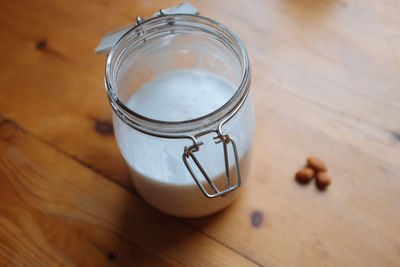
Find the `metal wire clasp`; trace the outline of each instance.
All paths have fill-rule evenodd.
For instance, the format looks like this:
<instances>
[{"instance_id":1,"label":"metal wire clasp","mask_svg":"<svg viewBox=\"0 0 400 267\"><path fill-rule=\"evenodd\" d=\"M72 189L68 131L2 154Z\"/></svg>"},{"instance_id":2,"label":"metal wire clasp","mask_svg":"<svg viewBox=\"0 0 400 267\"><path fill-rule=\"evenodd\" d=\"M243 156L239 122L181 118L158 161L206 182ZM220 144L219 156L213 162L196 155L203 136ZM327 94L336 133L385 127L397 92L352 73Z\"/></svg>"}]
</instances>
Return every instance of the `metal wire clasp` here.
<instances>
[{"instance_id":1,"label":"metal wire clasp","mask_svg":"<svg viewBox=\"0 0 400 267\"><path fill-rule=\"evenodd\" d=\"M190 14L195 15L199 14L198 10L188 2L185 2L166 9L161 9L156 13L149 17L144 18L137 16L136 18L136 22L126 25L105 34L98 45L95 49L95 52L99 54L106 54L110 52L112 48L123 35L127 32L133 28L137 27L145 22L150 19L167 15L180 14ZM138 32L139 36L143 34L143 30L139 28Z\"/></svg>"},{"instance_id":2,"label":"metal wire clasp","mask_svg":"<svg viewBox=\"0 0 400 267\"><path fill-rule=\"evenodd\" d=\"M210 198L214 198L220 196L224 196L230 192L238 188L241 184L240 166L239 161L237 149L235 142L227 134L223 135L217 130L217 136L213 137L215 144L223 143L225 167L226 189L220 191L215 185L194 154L194 153L199 151L200 147L203 143L197 141L197 138L194 138L194 145L184 148L184 152L182 156L185 165L198 186L206 197ZM236 167L237 177L237 185L232 185L231 181L229 164L228 151L228 146L230 143L232 147L234 154ZM211 187L213 192L208 192L195 174L188 161L189 158L191 158L204 177L207 182ZM195 137L206 134L199 134Z\"/></svg>"}]
</instances>

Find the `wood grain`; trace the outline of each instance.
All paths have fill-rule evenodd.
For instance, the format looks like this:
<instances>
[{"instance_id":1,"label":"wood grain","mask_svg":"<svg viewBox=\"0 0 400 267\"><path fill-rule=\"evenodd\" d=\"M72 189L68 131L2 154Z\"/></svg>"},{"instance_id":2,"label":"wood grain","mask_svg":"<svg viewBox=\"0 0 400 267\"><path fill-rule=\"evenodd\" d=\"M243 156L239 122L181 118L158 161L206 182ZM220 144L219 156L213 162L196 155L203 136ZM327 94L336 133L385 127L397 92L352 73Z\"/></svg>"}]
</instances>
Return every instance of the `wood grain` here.
<instances>
[{"instance_id":1,"label":"wood grain","mask_svg":"<svg viewBox=\"0 0 400 267\"><path fill-rule=\"evenodd\" d=\"M225 264L232 266L250 266L255 264L228 248L194 230L175 219L159 213L151 209L139 198L81 165L74 160L25 132L12 122L2 120L0 124L0 145L2 152L0 156L0 238L1 242L0 265L12 264L49 266L78 264L84 266L119 265L127 266L133 264L143 266L196 266L204 264L218 266Z\"/></svg>"},{"instance_id":2,"label":"wood grain","mask_svg":"<svg viewBox=\"0 0 400 267\"><path fill-rule=\"evenodd\" d=\"M264 110L268 116L258 122L258 133L265 133L256 137L255 155L259 158L254 162L252 177L244 194L239 201L223 212L210 218L190 220L198 229L220 240L265 266L325 266L396 266L400 261L400 208L397 204L400 196L399 167L368 156L358 149L326 136L316 130L276 112ZM319 155L326 163L333 181L324 193L318 190L314 182L301 186L294 180L294 173L306 164L306 159L309 154Z\"/></svg>"},{"instance_id":3,"label":"wood grain","mask_svg":"<svg viewBox=\"0 0 400 267\"><path fill-rule=\"evenodd\" d=\"M145 16L179 2L173 1L90 0L83 3L76 1L21 0L12 2L0 1L0 51L2 58L0 65L0 116L10 120L2 120L0 132L0 265L80 265L84 266L125 265L209 265L211 260L218 265L309 266L400 266L400 121L400 2L392 0L322 0L218 1L204 0L193 3L204 15L215 19L230 27L245 43L252 65L252 88L256 110L257 127L252 176L242 197L228 209L216 215L196 220L182 220L169 218L151 209L136 195L112 134L111 113L104 91L103 80L105 57L94 55L93 50L103 33L133 21L137 15ZM326 192L319 192L312 183L306 186L297 185L292 177L311 154L321 157L327 163L333 182Z\"/></svg>"}]
</instances>

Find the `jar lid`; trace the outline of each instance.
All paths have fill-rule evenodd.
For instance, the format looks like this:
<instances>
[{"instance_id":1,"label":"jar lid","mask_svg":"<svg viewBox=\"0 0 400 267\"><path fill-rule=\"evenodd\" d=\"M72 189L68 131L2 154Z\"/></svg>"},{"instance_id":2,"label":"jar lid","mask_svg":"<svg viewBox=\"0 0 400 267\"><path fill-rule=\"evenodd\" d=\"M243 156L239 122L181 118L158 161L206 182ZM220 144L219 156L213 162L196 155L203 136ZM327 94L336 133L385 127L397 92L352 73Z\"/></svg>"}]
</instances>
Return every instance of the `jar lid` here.
<instances>
[{"instance_id":1,"label":"jar lid","mask_svg":"<svg viewBox=\"0 0 400 267\"><path fill-rule=\"evenodd\" d=\"M139 17L136 18L136 22L126 25L105 34L103 36L98 45L95 49L95 52L99 54L108 54L111 50L113 46L117 43L120 38L132 28L142 23L142 22L147 19ZM180 4L171 7L167 9L160 9L158 13L153 14L150 18L155 17L162 15L175 14L191 14L195 15L199 13L197 9L188 2Z\"/></svg>"}]
</instances>

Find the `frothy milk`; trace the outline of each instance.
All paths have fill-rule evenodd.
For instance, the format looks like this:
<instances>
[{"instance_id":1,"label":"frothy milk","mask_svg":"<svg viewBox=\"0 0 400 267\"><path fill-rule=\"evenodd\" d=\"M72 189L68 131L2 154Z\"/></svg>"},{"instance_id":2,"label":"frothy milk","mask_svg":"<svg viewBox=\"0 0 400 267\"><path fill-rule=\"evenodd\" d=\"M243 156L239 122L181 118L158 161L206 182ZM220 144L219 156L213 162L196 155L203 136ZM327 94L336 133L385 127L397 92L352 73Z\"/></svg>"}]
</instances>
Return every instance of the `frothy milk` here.
<instances>
[{"instance_id":1,"label":"frothy milk","mask_svg":"<svg viewBox=\"0 0 400 267\"><path fill-rule=\"evenodd\" d=\"M127 106L136 112L149 118L165 121L183 121L201 117L210 113L217 109L227 102L234 95L234 86L227 80L214 74L208 72L196 70L185 70L181 71L175 71L156 78L143 85L127 102Z\"/></svg>"},{"instance_id":2,"label":"frothy milk","mask_svg":"<svg viewBox=\"0 0 400 267\"><path fill-rule=\"evenodd\" d=\"M121 132L119 138L120 149L131 171L135 186L144 199L157 208L169 214L185 217L194 217L206 215L219 210L228 205L236 196L238 192L233 192L224 197L209 199L204 196L186 168L182 160L182 154L185 145L191 145L191 141L173 140L167 140L141 134L135 137L129 132ZM185 70L181 71L174 71L154 79L146 83L131 96L126 105L135 112L148 118L165 121L184 121L204 116L216 110L226 103L235 94L235 87L228 80L208 72L197 70ZM226 184L222 145L215 145L211 139L207 145L201 146L199 154L196 154L212 180L221 189L226 188ZM239 151L242 179L247 177L249 146ZM231 173L233 185L237 182L233 153L230 152ZM235 127L230 130L235 132Z\"/></svg>"}]
</instances>

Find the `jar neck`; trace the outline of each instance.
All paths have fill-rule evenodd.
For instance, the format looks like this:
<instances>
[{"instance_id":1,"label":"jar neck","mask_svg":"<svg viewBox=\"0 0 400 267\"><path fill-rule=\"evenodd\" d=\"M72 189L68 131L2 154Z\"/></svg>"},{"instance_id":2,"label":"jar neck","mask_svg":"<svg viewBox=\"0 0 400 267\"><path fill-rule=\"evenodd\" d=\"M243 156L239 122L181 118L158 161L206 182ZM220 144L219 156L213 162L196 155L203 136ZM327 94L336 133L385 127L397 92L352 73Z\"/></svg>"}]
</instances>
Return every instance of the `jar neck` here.
<instances>
[{"instance_id":1,"label":"jar neck","mask_svg":"<svg viewBox=\"0 0 400 267\"><path fill-rule=\"evenodd\" d=\"M115 113L127 124L131 127L144 133L159 137L168 138L189 138L199 132L205 132L210 129L216 129L220 131L221 127L241 109L249 93L250 83L250 70L247 53L242 43L233 32L223 25L213 20L203 17L195 15L164 15L164 16L152 18L134 27L123 36L112 49L107 59L105 81L107 94L111 105ZM119 70L124 58L129 55L132 51L141 47L151 40L155 40L172 32L175 34L181 30L187 32L191 30L196 31L203 31L211 35L220 42L236 56L241 68L241 81L233 96L223 105L216 110L202 117L184 121L163 121L150 118L141 115L128 108L119 97L116 90Z\"/></svg>"}]
</instances>

